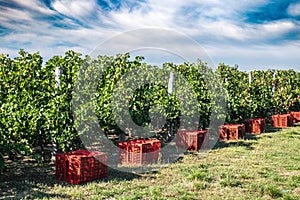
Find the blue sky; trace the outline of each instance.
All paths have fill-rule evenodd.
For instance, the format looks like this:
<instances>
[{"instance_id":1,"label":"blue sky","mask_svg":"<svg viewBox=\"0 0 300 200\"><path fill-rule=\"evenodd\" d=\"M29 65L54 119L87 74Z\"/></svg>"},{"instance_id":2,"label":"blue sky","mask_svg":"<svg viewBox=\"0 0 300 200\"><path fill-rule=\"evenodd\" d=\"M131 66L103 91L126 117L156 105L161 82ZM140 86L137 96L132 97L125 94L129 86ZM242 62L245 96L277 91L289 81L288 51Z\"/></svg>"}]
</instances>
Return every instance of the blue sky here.
<instances>
[{"instance_id":1,"label":"blue sky","mask_svg":"<svg viewBox=\"0 0 300 200\"><path fill-rule=\"evenodd\" d=\"M39 52L47 59L55 55L63 55L65 51L72 49L87 55L98 45L112 37L126 31L135 30L141 28L158 28L172 30L186 35L199 43L215 64L222 62L231 65L238 64L241 70L264 69L268 68L300 70L300 1L272 0L239 1L233 0L208 0L204 1L188 0L183 1L159 0L125 1L114 0L108 1L98 0L0 0L0 53L4 53L14 57L21 47L30 52ZM180 47L185 44L177 43Z\"/></svg>"}]
</instances>

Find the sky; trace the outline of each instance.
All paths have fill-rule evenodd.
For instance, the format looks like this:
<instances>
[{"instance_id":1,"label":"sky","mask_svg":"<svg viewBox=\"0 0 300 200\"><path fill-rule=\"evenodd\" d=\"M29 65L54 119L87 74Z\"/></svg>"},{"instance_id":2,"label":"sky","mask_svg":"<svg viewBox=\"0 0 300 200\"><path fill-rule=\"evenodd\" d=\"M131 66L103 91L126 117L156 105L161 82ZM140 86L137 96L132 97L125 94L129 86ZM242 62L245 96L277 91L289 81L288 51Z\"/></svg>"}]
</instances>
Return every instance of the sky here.
<instances>
[{"instance_id":1,"label":"sky","mask_svg":"<svg viewBox=\"0 0 300 200\"><path fill-rule=\"evenodd\" d=\"M68 50L72 49L85 55L90 53L100 44L121 33L147 28L153 28L173 31L186 36L200 45L215 65L221 62L232 66L237 64L241 70L272 69L289 69L300 70L300 1L292 0L257 0L253 1L241 0L207 0L203 1L189 0L143 0L139 1L129 0L112 0L108 1L100 0L0 0L0 53L8 54L12 57L16 56L21 48L31 53L38 52L47 60L55 55L62 55ZM175 36L172 41L173 45L188 50L185 43L177 41ZM141 40L148 40L150 36L146 33Z\"/></svg>"}]
</instances>

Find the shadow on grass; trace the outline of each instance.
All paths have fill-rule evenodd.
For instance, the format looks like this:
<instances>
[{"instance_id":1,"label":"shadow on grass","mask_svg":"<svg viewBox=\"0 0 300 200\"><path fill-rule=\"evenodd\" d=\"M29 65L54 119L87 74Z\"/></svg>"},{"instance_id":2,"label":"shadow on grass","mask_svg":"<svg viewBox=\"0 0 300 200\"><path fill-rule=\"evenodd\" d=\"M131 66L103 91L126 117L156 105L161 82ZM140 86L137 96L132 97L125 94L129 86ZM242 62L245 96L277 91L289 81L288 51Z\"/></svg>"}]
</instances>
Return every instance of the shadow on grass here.
<instances>
[{"instance_id":1,"label":"shadow on grass","mask_svg":"<svg viewBox=\"0 0 300 200\"><path fill-rule=\"evenodd\" d=\"M296 123L294 123L293 126L296 127L300 127L300 122Z\"/></svg>"},{"instance_id":2,"label":"shadow on grass","mask_svg":"<svg viewBox=\"0 0 300 200\"><path fill-rule=\"evenodd\" d=\"M244 147L248 150L252 150L254 149L253 144L252 142L248 142L243 140L239 140L237 141L227 141L229 142L218 141L213 149L218 149L232 147Z\"/></svg>"},{"instance_id":3,"label":"shadow on grass","mask_svg":"<svg viewBox=\"0 0 300 200\"><path fill-rule=\"evenodd\" d=\"M246 135L245 140L256 141L260 139L261 138L257 136L260 136L256 134L246 133ZM264 134L263 132L262 134Z\"/></svg>"},{"instance_id":4,"label":"shadow on grass","mask_svg":"<svg viewBox=\"0 0 300 200\"><path fill-rule=\"evenodd\" d=\"M267 129L266 132L267 133L272 133L284 130L281 128L277 128L271 127Z\"/></svg>"},{"instance_id":5,"label":"shadow on grass","mask_svg":"<svg viewBox=\"0 0 300 200\"><path fill-rule=\"evenodd\" d=\"M70 198L66 195L48 193L49 187L53 187L57 183L55 179L55 169L53 164L42 166L32 160L24 159L22 160L15 161L5 160L6 168L4 172L0 176L0 199L11 199L31 198L38 198L45 197L52 198L50 197L65 198Z\"/></svg>"},{"instance_id":6,"label":"shadow on grass","mask_svg":"<svg viewBox=\"0 0 300 200\"><path fill-rule=\"evenodd\" d=\"M245 139L246 140L229 141L218 141L213 149L217 149L231 147L244 147L248 150L252 150L255 148L252 146L255 142L256 141L260 139L259 135L247 133Z\"/></svg>"},{"instance_id":7,"label":"shadow on grass","mask_svg":"<svg viewBox=\"0 0 300 200\"><path fill-rule=\"evenodd\" d=\"M25 159L16 161L12 161L5 159L6 167L4 173L0 174L0 199L4 199L41 198L52 198L65 199L69 199L72 197L65 194L54 193L49 191L49 188L52 188L56 185L60 185L70 187L74 187L76 186L55 179L55 164L47 164L43 166L34 161L35 160ZM103 179L92 181L97 183L104 182L108 182L114 180L120 181L123 180L131 180L142 177L140 175L128 172L120 171L116 169L109 168L108 173L108 177ZM84 186L90 182L79 184Z\"/></svg>"},{"instance_id":8,"label":"shadow on grass","mask_svg":"<svg viewBox=\"0 0 300 200\"><path fill-rule=\"evenodd\" d=\"M267 124L266 127L266 133L270 133L277 132L283 130L280 128L276 128L269 124Z\"/></svg>"},{"instance_id":9,"label":"shadow on grass","mask_svg":"<svg viewBox=\"0 0 300 200\"><path fill-rule=\"evenodd\" d=\"M108 177L104 179L100 180L97 180L97 182L103 182L103 181L105 182L113 180L122 181L126 180L127 181L134 180L132 179L140 178L141 176L137 174L129 172L123 171L121 171L117 169L109 168L108 173Z\"/></svg>"},{"instance_id":10,"label":"shadow on grass","mask_svg":"<svg viewBox=\"0 0 300 200\"><path fill-rule=\"evenodd\" d=\"M35 183L20 183L20 185L16 184L13 186L9 185L9 189L8 187L3 188L3 186L1 186L2 188L0 189L1 193L1 195L0 199L42 199L46 198L47 199L51 198L64 199L70 199L70 196L65 194L57 193L51 193L45 192L48 190L43 187L44 186L39 186L39 184Z\"/></svg>"},{"instance_id":11,"label":"shadow on grass","mask_svg":"<svg viewBox=\"0 0 300 200\"><path fill-rule=\"evenodd\" d=\"M300 138L300 132L292 131L290 131L288 132L283 135L287 138L293 138L291 139L298 138L296 139Z\"/></svg>"},{"instance_id":12,"label":"shadow on grass","mask_svg":"<svg viewBox=\"0 0 300 200\"><path fill-rule=\"evenodd\" d=\"M272 134L272 133L285 130L287 128L275 128L269 125L268 127L267 125L266 131L267 132L263 134ZM287 127L290 128L297 127L295 128L300 127L300 123L294 123L291 127Z\"/></svg>"}]
</instances>

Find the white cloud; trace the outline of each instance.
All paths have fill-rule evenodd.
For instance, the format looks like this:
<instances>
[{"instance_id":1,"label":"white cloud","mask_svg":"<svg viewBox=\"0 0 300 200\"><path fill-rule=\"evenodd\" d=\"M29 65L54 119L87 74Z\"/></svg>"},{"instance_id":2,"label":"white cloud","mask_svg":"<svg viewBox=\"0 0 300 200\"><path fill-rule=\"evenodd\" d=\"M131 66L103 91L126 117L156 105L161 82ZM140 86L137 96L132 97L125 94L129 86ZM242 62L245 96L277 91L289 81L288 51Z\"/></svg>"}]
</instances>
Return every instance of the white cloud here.
<instances>
[{"instance_id":1,"label":"white cloud","mask_svg":"<svg viewBox=\"0 0 300 200\"><path fill-rule=\"evenodd\" d=\"M18 0L10 0L10 2L16 5L22 6L23 7L27 9L33 10L43 14L50 15L55 13L40 2L41 1L35 0L26 0L22 1Z\"/></svg>"},{"instance_id":2,"label":"white cloud","mask_svg":"<svg viewBox=\"0 0 300 200\"><path fill-rule=\"evenodd\" d=\"M40 2L36 0L20 1L15 0L11 0L12 3L21 7L23 9L17 8L19 7L14 8L2 6L0 6L0 24L1 26L12 30L15 32L21 31L24 32L28 31L31 32L39 32L44 28L46 28L40 25L44 24L49 24L48 22L40 20L36 20L35 18L42 15L42 16L46 15L49 16L54 14L54 11L53 11L46 7Z\"/></svg>"},{"instance_id":3,"label":"white cloud","mask_svg":"<svg viewBox=\"0 0 300 200\"><path fill-rule=\"evenodd\" d=\"M295 24L293 22L289 21L275 21L277 22L267 23L262 25L262 31L266 34L265 37L268 36L268 37L273 36L279 36L285 33L287 33L296 28Z\"/></svg>"},{"instance_id":4,"label":"white cloud","mask_svg":"<svg viewBox=\"0 0 300 200\"><path fill-rule=\"evenodd\" d=\"M0 25L2 22L3 21L8 21L12 19L17 20L24 20L22 21L29 20L33 20L31 15L28 11L24 11L15 9L2 6L0 6L0 10L1 10L0 14L1 20Z\"/></svg>"},{"instance_id":5,"label":"white cloud","mask_svg":"<svg viewBox=\"0 0 300 200\"><path fill-rule=\"evenodd\" d=\"M274 36L279 36L294 28L293 27L293 23L289 22L268 23L261 25L253 25L245 24L239 15L241 12L258 6L264 4L268 0L260 0L253 2L245 1L237 2L234 0L211 0L199 2L195 0L179 1L174 1L168 0L164 1L158 0L150 0L145 3L140 3L139 8L129 11L127 7L124 7L120 10L111 12L106 16L99 17L105 22L111 25L118 30L129 30L148 27L169 28L173 29L193 37L198 37L207 38L207 40L221 39L226 40L228 39L240 41L253 40L261 40L265 37L269 37L270 33ZM191 8L189 12L198 12L198 15L195 16L182 10L185 7ZM280 30L280 26L284 27Z\"/></svg>"},{"instance_id":6,"label":"white cloud","mask_svg":"<svg viewBox=\"0 0 300 200\"><path fill-rule=\"evenodd\" d=\"M67 16L78 17L78 18L83 17L90 16L92 13L96 8L96 1L94 0L55 0L52 4L53 8L58 12Z\"/></svg>"},{"instance_id":7,"label":"white cloud","mask_svg":"<svg viewBox=\"0 0 300 200\"><path fill-rule=\"evenodd\" d=\"M294 3L296 4L292 4L288 7L287 11L289 15L290 14L292 16L296 16L294 17L300 16L300 3Z\"/></svg>"},{"instance_id":8,"label":"white cloud","mask_svg":"<svg viewBox=\"0 0 300 200\"><path fill-rule=\"evenodd\" d=\"M134 9L130 8L130 2L118 9L106 12L96 5L96 0L54 0L51 5L56 11L47 8L36 0L21 1L11 0L25 9L17 9L0 6L0 25L13 30L10 34L1 37L0 52L8 52L12 55L13 50L8 51L7 46L16 46L32 52L40 51L43 57L49 58L58 54L62 55L66 50L71 49L87 54L102 42L119 33L136 29L150 27L171 29L189 36L205 46L215 62L236 63L242 65L251 63L259 65L276 63L286 63L299 62L299 46L290 44L282 46L270 45L270 41L278 39L290 32L299 30L299 26L295 21L280 20L262 24L247 24L239 14L266 3L267 0L248 1L224 0L210 0L204 1L190 0L184 1L162 0L150 0L146 2L133 2L139 4ZM57 12L71 17L56 22L77 28L71 29L65 29L53 26L53 21L35 20L38 13L49 16L58 16ZM178 41L174 40L174 48L183 47L192 52L193 50ZM82 22L86 22L89 28L81 27L72 17ZM183 12L183 8L190 8L191 13ZM145 40L151 38L145 32ZM291 5L289 11L295 15Z\"/></svg>"},{"instance_id":9,"label":"white cloud","mask_svg":"<svg viewBox=\"0 0 300 200\"><path fill-rule=\"evenodd\" d=\"M300 42L290 42L280 45L248 45L240 46L219 44L209 45L204 45L204 48L215 64L223 62L232 66L235 64L238 64L241 70L248 70L271 69L292 69L300 71L300 56L299 58L300 50Z\"/></svg>"}]
</instances>

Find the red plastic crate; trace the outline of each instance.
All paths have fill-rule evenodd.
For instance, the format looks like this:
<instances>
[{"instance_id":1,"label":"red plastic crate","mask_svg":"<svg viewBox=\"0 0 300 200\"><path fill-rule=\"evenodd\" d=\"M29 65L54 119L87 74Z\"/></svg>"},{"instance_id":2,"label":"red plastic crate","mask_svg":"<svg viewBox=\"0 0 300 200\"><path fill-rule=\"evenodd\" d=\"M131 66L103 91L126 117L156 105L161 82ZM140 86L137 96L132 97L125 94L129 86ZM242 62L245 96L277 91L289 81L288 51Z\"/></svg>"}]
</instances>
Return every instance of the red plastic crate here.
<instances>
[{"instance_id":1,"label":"red plastic crate","mask_svg":"<svg viewBox=\"0 0 300 200\"><path fill-rule=\"evenodd\" d=\"M266 120L263 118L255 118L253 119L248 119L244 120L245 128L245 130L247 133L258 134L265 132L266 128Z\"/></svg>"},{"instance_id":2,"label":"red plastic crate","mask_svg":"<svg viewBox=\"0 0 300 200\"><path fill-rule=\"evenodd\" d=\"M271 125L276 128L279 127L279 115L275 115L271 116Z\"/></svg>"},{"instance_id":3,"label":"red plastic crate","mask_svg":"<svg viewBox=\"0 0 300 200\"><path fill-rule=\"evenodd\" d=\"M126 142L120 142L118 143L119 151L119 163L125 165L136 165L149 164L157 162L158 160L159 155L161 147L161 142L158 140L148 140L140 139L138 140L133 140Z\"/></svg>"},{"instance_id":4,"label":"red plastic crate","mask_svg":"<svg viewBox=\"0 0 300 200\"><path fill-rule=\"evenodd\" d=\"M177 147L183 148L189 150L193 150L197 151L201 149L208 148L209 144L208 134L207 130L186 130L182 131L178 131L176 135L176 143Z\"/></svg>"},{"instance_id":5,"label":"red plastic crate","mask_svg":"<svg viewBox=\"0 0 300 200\"><path fill-rule=\"evenodd\" d=\"M187 132L189 131L185 130L180 130L182 131L178 131L176 134L175 141L176 139L176 146L184 149L188 149L188 145L187 140L188 142L188 136Z\"/></svg>"},{"instance_id":6,"label":"red plastic crate","mask_svg":"<svg viewBox=\"0 0 300 200\"><path fill-rule=\"evenodd\" d=\"M275 115L271 116L271 123L273 127L278 128L285 128L289 127L293 125L293 119L291 115L289 114L278 114L280 115Z\"/></svg>"},{"instance_id":7,"label":"red plastic crate","mask_svg":"<svg viewBox=\"0 0 300 200\"><path fill-rule=\"evenodd\" d=\"M224 141L228 140L228 133L227 126L226 128L223 124L223 126L219 126L219 140Z\"/></svg>"},{"instance_id":8,"label":"red plastic crate","mask_svg":"<svg viewBox=\"0 0 300 200\"><path fill-rule=\"evenodd\" d=\"M56 179L61 181L65 181L72 184L78 184L90 181L107 177L108 170L107 163L107 155L104 153L95 151L80 150L76 151L73 151L69 153L63 154L56 154Z\"/></svg>"},{"instance_id":9,"label":"red plastic crate","mask_svg":"<svg viewBox=\"0 0 300 200\"><path fill-rule=\"evenodd\" d=\"M234 140L245 139L245 125L243 124L225 124L227 125L220 126L219 129L219 140L223 141L230 140Z\"/></svg>"},{"instance_id":10,"label":"red plastic crate","mask_svg":"<svg viewBox=\"0 0 300 200\"><path fill-rule=\"evenodd\" d=\"M57 154L56 157L56 180L65 181L67 181L67 174L66 170L67 154Z\"/></svg>"},{"instance_id":11,"label":"red plastic crate","mask_svg":"<svg viewBox=\"0 0 300 200\"><path fill-rule=\"evenodd\" d=\"M149 143L151 144L150 149L150 155L151 163L159 161L158 160L159 156L161 147L161 143L160 140L148 140L148 144Z\"/></svg>"},{"instance_id":12,"label":"red plastic crate","mask_svg":"<svg viewBox=\"0 0 300 200\"><path fill-rule=\"evenodd\" d=\"M292 112L290 113L293 119L293 123L297 123L300 122L300 112Z\"/></svg>"},{"instance_id":13,"label":"red plastic crate","mask_svg":"<svg viewBox=\"0 0 300 200\"><path fill-rule=\"evenodd\" d=\"M279 115L279 120L280 118L279 122L279 126L283 128L291 127L293 124L292 120L293 122L293 120L291 115L289 114L282 114L284 115Z\"/></svg>"},{"instance_id":14,"label":"red plastic crate","mask_svg":"<svg viewBox=\"0 0 300 200\"><path fill-rule=\"evenodd\" d=\"M128 148L128 142L119 142L118 145L118 150L119 162L120 164L124 164L128 162L128 151L127 146Z\"/></svg>"}]
</instances>

